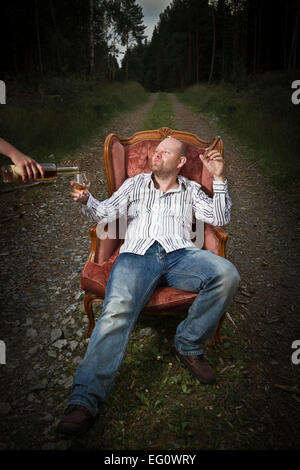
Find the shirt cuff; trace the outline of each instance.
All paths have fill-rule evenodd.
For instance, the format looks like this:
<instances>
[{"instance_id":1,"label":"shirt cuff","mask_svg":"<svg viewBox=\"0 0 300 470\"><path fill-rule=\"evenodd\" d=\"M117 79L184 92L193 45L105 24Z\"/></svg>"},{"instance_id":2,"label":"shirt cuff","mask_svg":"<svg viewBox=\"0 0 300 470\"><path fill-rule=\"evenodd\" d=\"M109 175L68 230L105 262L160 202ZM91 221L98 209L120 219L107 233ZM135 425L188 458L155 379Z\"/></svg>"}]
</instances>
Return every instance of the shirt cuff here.
<instances>
[{"instance_id":1,"label":"shirt cuff","mask_svg":"<svg viewBox=\"0 0 300 470\"><path fill-rule=\"evenodd\" d=\"M216 192L222 193L227 192L228 188L228 182L226 178L225 181L219 181L213 180L213 191Z\"/></svg>"},{"instance_id":2,"label":"shirt cuff","mask_svg":"<svg viewBox=\"0 0 300 470\"><path fill-rule=\"evenodd\" d=\"M92 201L96 199L91 195L92 194L88 192L89 197L88 198L87 202L84 206L84 204L81 205L87 209L90 209L92 205Z\"/></svg>"}]
</instances>

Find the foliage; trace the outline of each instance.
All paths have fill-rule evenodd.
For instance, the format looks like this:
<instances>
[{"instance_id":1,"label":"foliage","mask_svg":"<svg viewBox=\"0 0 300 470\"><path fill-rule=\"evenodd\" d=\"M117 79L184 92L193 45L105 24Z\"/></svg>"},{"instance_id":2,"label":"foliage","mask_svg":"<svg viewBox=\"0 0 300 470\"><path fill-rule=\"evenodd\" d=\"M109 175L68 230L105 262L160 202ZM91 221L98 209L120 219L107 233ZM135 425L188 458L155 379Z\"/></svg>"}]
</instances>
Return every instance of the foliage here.
<instances>
[{"instance_id":1,"label":"foliage","mask_svg":"<svg viewBox=\"0 0 300 470\"><path fill-rule=\"evenodd\" d=\"M93 80L85 80L77 76L67 78L55 77L44 82L43 95L31 95L30 100L24 99L23 94L19 96L17 101L0 107L0 118L1 136L39 161L43 161L53 153L57 162L65 153L69 153L79 147L97 132L115 116L123 111L131 110L136 106L146 101L148 95L139 83L127 82L127 84L103 82L95 76Z\"/></svg>"},{"instance_id":2,"label":"foliage","mask_svg":"<svg viewBox=\"0 0 300 470\"><path fill-rule=\"evenodd\" d=\"M144 86L151 91L181 89L198 82L224 81L234 83L238 90L246 85L249 77L271 70L284 70L298 78L295 74L300 58L297 54L297 42L299 47L298 25L300 17L300 2L296 0L273 2L271 12L269 0L175 0L161 13L159 21L154 30L151 42L138 49L132 49L129 56L130 72L134 77L138 69Z\"/></svg>"},{"instance_id":3,"label":"foliage","mask_svg":"<svg viewBox=\"0 0 300 470\"><path fill-rule=\"evenodd\" d=\"M195 110L208 116L220 130L226 132L239 141L239 145L243 144L247 146L246 155L266 169L268 175L275 186L288 192L290 196L299 198L300 194L299 180L300 176L300 163L299 158L300 136L298 131L300 124L299 108L291 103L291 92L289 78L286 74L264 74L251 82L242 90L237 92L234 86L222 84L211 87L203 85L193 85L177 95L183 102L188 104Z\"/></svg>"},{"instance_id":4,"label":"foliage","mask_svg":"<svg viewBox=\"0 0 300 470\"><path fill-rule=\"evenodd\" d=\"M110 79L116 79L119 67L116 59L118 42L134 44L142 40L144 30L142 8L133 0L37 0L30 2L21 2L17 0L11 0L1 10L2 25L0 33L1 44L6 44L1 57L1 72L5 81L12 77L22 76L26 73L33 75L38 75L41 80L50 75L102 73L103 78Z\"/></svg>"}]
</instances>

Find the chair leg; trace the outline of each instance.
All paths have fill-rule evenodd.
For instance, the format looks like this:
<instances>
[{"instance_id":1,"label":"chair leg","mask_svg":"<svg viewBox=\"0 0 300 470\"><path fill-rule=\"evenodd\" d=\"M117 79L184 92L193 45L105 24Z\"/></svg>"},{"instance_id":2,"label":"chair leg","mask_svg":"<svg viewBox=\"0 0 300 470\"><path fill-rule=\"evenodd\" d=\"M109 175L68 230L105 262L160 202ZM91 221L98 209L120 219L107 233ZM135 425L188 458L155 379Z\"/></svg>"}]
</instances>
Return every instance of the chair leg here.
<instances>
[{"instance_id":1,"label":"chair leg","mask_svg":"<svg viewBox=\"0 0 300 470\"><path fill-rule=\"evenodd\" d=\"M223 344L223 340L221 334L221 328L226 316L225 313L224 313L220 319L219 322L217 329L215 333L214 338L216 344Z\"/></svg>"},{"instance_id":2,"label":"chair leg","mask_svg":"<svg viewBox=\"0 0 300 470\"><path fill-rule=\"evenodd\" d=\"M96 297L92 294L86 293L85 291L84 297L84 301L85 313L87 314L89 321L89 323L86 335L87 338L90 338L93 329L95 325L94 314L93 310L92 305Z\"/></svg>"}]
</instances>

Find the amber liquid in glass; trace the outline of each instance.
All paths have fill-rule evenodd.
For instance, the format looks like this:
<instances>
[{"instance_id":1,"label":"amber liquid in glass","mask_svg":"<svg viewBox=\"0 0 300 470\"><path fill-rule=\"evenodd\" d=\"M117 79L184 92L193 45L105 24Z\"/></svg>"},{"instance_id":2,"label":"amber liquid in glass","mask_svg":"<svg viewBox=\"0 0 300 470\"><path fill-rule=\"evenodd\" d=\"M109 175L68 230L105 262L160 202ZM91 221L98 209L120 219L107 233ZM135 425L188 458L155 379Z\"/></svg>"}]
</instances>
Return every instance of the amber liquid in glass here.
<instances>
[{"instance_id":1,"label":"amber liquid in glass","mask_svg":"<svg viewBox=\"0 0 300 470\"><path fill-rule=\"evenodd\" d=\"M88 187L88 185L84 184L75 183L73 186L73 188L77 190L82 191L86 190Z\"/></svg>"}]
</instances>

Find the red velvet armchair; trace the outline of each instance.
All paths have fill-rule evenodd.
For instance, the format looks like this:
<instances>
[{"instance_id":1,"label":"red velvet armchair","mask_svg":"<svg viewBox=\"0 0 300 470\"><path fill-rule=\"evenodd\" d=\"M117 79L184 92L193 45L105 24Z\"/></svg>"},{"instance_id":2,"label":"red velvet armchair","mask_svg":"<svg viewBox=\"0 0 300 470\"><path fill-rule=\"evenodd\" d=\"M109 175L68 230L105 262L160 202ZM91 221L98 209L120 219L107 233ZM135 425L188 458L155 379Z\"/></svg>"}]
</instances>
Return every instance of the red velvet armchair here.
<instances>
[{"instance_id":1,"label":"red velvet armchair","mask_svg":"<svg viewBox=\"0 0 300 470\"><path fill-rule=\"evenodd\" d=\"M198 156L207 147L212 143L201 139L193 133L178 131L164 127L156 130L138 132L128 138L121 138L114 134L109 134L105 140L104 149L104 157L107 179L109 196L121 185L126 178L134 176L139 173L145 173L150 172L149 162L158 143L169 135L184 142L187 147L187 161L182 169L181 174L186 177L200 183L203 189L208 195L212 195L212 177L203 165ZM84 304L86 313L89 319L87 338L91 335L95 323L92 303L104 300L106 286L111 268L118 255L123 240L118 238L111 238L99 239L96 232L96 226L90 227L91 247L88 259L81 273L81 287L84 291ZM183 313L192 303L197 294L179 290L169 287L157 287L142 312L162 315L178 313ZM203 229L201 245L202 249L208 249L221 256L225 257L225 250L228 236L221 228L203 224ZM222 323L224 319L224 314L219 323L214 339L216 343L221 344L222 340L220 333ZM223 156L223 143L220 139L216 147Z\"/></svg>"}]
</instances>

